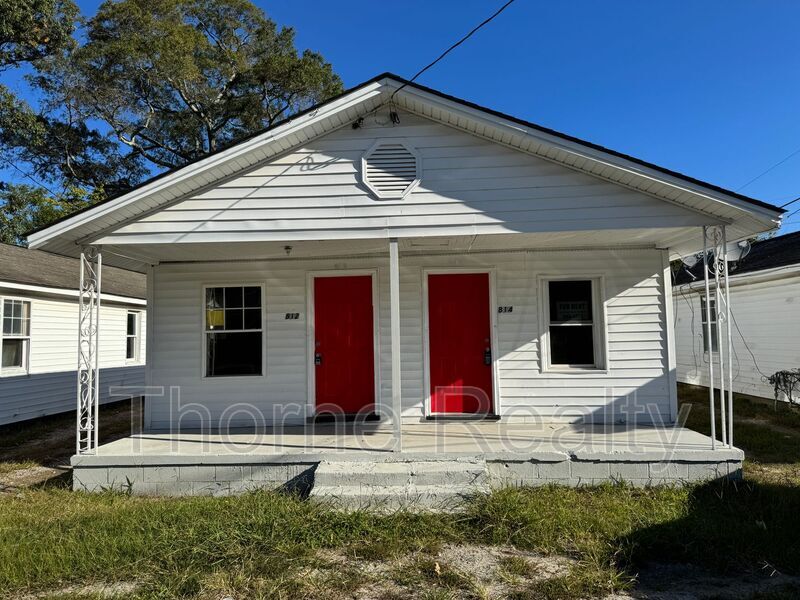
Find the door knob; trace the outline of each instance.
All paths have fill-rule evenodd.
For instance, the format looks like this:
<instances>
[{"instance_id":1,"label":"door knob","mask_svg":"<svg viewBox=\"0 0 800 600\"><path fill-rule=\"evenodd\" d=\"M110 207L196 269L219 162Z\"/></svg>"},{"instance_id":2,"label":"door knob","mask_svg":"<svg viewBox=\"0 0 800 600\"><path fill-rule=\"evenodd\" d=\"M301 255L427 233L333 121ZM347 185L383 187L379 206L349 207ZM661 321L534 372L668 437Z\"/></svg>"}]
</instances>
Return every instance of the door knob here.
<instances>
[{"instance_id":1,"label":"door knob","mask_svg":"<svg viewBox=\"0 0 800 600\"><path fill-rule=\"evenodd\" d=\"M484 353L484 364L487 365L491 365L492 361L491 349L487 347Z\"/></svg>"},{"instance_id":2,"label":"door knob","mask_svg":"<svg viewBox=\"0 0 800 600\"><path fill-rule=\"evenodd\" d=\"M315 353L314 362L315 366L320 366L322 363L322 354L320 353Z\"/></svg>"}]
</instances>

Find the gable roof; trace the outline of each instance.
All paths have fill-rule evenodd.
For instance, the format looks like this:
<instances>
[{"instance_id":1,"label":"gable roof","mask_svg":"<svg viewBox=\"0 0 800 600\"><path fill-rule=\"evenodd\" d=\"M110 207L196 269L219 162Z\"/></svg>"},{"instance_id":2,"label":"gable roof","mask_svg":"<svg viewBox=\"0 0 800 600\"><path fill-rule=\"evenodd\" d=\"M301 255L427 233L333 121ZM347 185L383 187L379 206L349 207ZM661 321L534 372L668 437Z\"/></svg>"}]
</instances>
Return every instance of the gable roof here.
<instances>
[{"instance_id":1,"label":"gable roof","mask_svg":"<svg viewBox=\"0 0 800 600\"><path fill-rule=\"evenodd\" d=\"M729 275L740 275L793 265L800 265L800 231L753 242L750 250L741 260L729 263ZM690 283L703 279L703 264L701 260L690 268L685 267L676 274L675 283L679 285Z\"/></svg>"},{"instance_id":2,"label":"gable roof","mask_svg":"<svg viewBox=\"0 0 800 600\"><path fill-rule=\"evenodd\" d=\"M473 103L406 80L390 73L383 73L339 95L179 168L162 173L124 193L60 219L44 228L30 232L28 240L32 247L45 247L54 252L76 255L78 245L87 243L106 231L145 213L194 193L209 185L345 125L391 101L399 107L443 123L607 180L725 220L744 219L738 230L734 227L729 238L735 239L774 228L785 211L778 207L601 146Z\"/></svg>"},{"instance_id":3,"label":"gable roof","mask_svg":"<svg viewBox=\"0 0 800 600\"><path fill-rule=\"evenodd\" d=\"M36 250L0 243L0 285L5 282L71 290L77 290L79 284L80 268L79 260ZM146 298L146 275L118 268L105 266L102 275L102 293L141 299Z\"/></svg>"}]
</instances>

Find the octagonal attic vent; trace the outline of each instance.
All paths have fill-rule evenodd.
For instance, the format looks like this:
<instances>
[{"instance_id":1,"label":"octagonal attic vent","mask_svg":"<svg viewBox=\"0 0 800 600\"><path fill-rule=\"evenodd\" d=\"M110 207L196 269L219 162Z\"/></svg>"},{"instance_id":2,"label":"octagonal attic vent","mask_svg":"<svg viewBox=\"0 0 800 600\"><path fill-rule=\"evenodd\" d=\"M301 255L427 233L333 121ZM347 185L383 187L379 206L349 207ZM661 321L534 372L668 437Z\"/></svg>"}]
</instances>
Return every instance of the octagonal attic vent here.
<instances>
[{"instance_id":1,"label":"octagonal attic vent","mask_svg":"<svg viewBox=\"0 0 800 600\"><path fill-rule=\"evenodd\" d=\"M379 198L402 198L412 190L419 183L421 175L421 161L418 154L412 147L402 140L379 140L362 156L362 176L364 184Z\"/></svg>"}]
</instances>

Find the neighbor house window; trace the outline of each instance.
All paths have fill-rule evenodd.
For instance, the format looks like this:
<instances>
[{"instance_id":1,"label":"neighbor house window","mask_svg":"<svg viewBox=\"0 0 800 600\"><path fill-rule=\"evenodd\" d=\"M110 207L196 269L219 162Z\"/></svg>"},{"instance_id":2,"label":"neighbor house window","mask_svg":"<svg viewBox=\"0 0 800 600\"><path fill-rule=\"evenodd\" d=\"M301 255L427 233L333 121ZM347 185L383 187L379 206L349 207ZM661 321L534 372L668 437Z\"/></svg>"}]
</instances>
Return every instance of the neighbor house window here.
<instances>
[{"instance_id":1,"label":"neighbor house window","mask_svg":"<svg viewBox=\"0 0 800 600\"><path fill-rule=\"evenodd\" d=\"M140 353L140 313L135 311L128 311L127 315L126 332L126 360L131 361L138 361Z\"/></svg>"},{"instance_id":2,"label":"neighbor house window","mask_svg":"<svg viewBox=\"0 0 800 600\"><path fill-rule=\"evenodd\" d=\"M547 281L547 300L546 311L548 323L549 357L549 365L557 368L562 367L594 368L599 366L601 362L599 351L596 306L597 280L555 280Z\"/></svg>"},{"instance_id":3,"label":"neighbor house window","mask_svg":"<svg viewBox=\"0 0 800 600\"><path fill-rule=\"evenodd\" d=\"M207 377L239 375L262 375L262 287L256 286L206 287L205 296L205 373Z\"/></svg>"},{"instance_id":4,"label":"neighbor house window","mask_svg":"<svg viewBox=\"0 0 800 600\"><path fill-rule=\"evenodd\" d=\"M714 298L707 299L705 296L701 296L701 316L703 343L704 352L709 352L709 348L713 352L718 352L717 316L716 302ZM707 327L708 323L707 314L707 303L708 301L711 315L711 340L708 339L709 332Z\"/></svg>"},{"instance_id":5,"label":"neighbor house window","mask_svg":"<svg viewBox=\"0 0 800 600\"><path fill-rule=\"evenodd\" d=\"M0 364L0 371L6 374L23 372L27 372L28 352L30 340L30 302L21 300L4 299L2 303L2 335L0 335L0 353L2 357Z\"/></svg>"}]
</instances>

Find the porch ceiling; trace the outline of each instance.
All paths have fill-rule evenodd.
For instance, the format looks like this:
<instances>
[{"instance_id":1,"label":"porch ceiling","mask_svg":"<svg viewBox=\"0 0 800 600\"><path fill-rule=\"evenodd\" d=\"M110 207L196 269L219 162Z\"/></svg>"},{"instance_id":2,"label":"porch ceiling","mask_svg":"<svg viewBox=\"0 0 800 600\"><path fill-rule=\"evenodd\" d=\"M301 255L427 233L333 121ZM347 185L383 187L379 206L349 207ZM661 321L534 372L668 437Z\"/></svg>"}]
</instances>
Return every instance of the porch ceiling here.
<instances>
[{"instance_id":1,"label":"porch ceiling","mask_svg":"<svg viewBox=\"0 0 800 600\"><path fill-rule=\"evenodd\" d=\"M388 255L388 239L305 240L266 242L228 242L107 245L103 247L103 263L143 272L148 264L180 262L211 262L253 260L280 260ZM587 231L402 238L398 241L401 254L435 254L532 250L561 250L595 248L666 248L670 239L682 238L693 241L702 239L700 227L664 229L628 229L597 231Z\"/></svg>"}]
</instances>

